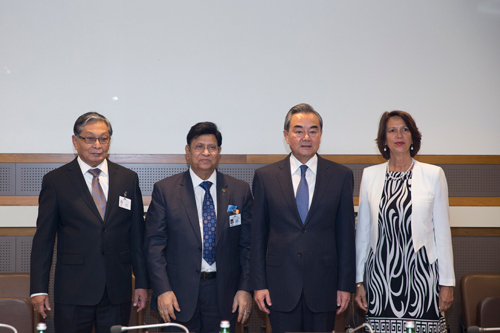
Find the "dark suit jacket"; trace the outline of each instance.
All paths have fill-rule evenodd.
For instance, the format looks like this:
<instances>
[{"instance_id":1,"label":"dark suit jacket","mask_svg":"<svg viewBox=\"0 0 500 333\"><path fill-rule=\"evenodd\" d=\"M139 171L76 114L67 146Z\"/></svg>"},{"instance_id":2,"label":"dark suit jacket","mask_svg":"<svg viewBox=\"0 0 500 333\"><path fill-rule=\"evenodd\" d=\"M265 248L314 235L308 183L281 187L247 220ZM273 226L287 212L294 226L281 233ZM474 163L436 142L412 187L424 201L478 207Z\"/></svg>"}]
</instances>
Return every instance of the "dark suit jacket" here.
<instances>
[{"instance_id":1,"label":"dark suit jacket","mask_svg":"<svg viewBox=\"0 0 500 333\"><path fill-rule=\"evenodd\" d=\"M286 312L293 310L303 293L308 306L314 312L336 311L337 290L354 292L355 264L353 189L353 174L351 170L341 165L324 159L318 156L316 183L312 202L304 225L298 213L292 184L289 157L283 160L256 170L253 183L254 205L251 246L252 250L251 263L253 290L269 289L273 310Z\"/></svg>"},{"instance_id":2,"label":"dark suit jacket","mask_svg":"<svg viewBox=\"0 0 500 333\"><path fill-rule=\"evenodd\" d=\"M105 220L102 220L85 181L76 158L71 162L46 174L43 179L39 200L39 210L36 233L33 239L31 262L31 293L48 293L49 277L55 240L57 234L57 260L54 287L55 303L78 305L95 305L101 300L105 286L111 303L116 304L130 302L132 289L131 264L136 278L136 288L148 288L148 281L143 251L144 220L143 215L144 208L137 173L108 161L109 189ZM118 199L125 194L131 201L131 210L119 208Z\"/></svg>"},{"instance_id":3,"label":"dark suit jacket","mask_svg":"<svg viewBox=\"0 0 500 333\"><path fill-rule=\"evenodd\" d=\"M181 312L175 314L178 321L184 322L190 320L197 304L202 256L202 245L199 221L191 177L189 171L169 177L155 184L151 201L146 218L145 252L153 291L151 306L157 312L157 296L167 291L173 291L177 298ZM217 285L218 300L221 317L228 320L233 316L231 309L235 294L239 290L250 291L249 280L249 268L250 226L253 201L249 185L245 182L217 172L217 212L216 245ZM229 227L228 205L236 205L241 213L241 226Z\"/></svg>"}]
</instances>

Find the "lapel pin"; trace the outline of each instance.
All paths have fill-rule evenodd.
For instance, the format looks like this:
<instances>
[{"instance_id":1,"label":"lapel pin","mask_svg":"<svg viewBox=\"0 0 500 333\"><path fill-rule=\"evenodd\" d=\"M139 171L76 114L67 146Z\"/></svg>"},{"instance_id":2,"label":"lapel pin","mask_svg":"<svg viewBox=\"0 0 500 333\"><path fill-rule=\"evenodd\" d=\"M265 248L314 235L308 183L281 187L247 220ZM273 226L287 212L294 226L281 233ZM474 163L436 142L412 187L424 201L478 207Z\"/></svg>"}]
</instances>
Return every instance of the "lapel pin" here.
<instances>
[{"instance_id":1,"label":"lapel pin","mask_svg":"<svg viewBox=\"0 0 500 333\"><path fill-rule=\"evenodd\" d=\"M222 191L224 193L226 193L227 189L225 188L223 188Z\"/></svg>"}]
</instances>

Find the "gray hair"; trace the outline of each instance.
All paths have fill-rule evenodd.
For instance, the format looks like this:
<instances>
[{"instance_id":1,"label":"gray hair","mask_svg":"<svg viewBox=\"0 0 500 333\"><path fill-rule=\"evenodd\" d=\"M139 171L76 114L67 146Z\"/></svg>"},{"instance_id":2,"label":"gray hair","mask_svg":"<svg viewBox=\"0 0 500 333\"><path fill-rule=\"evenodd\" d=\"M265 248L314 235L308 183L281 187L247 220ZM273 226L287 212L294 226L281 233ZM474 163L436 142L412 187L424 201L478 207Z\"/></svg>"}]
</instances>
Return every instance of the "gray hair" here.
<instances>
[{"instance_id":1,"label":"gray hair","mask_svg":"<svg viewBox=\"0 0 500 333\"><path fill-rule=\"evenodd\" d=\"M73 131L75 136L79 136L81 132L83 127L90 121L100 121L104 122L107 126L110 137L111 137L113 132L112 127L108 119L102 115L96 112L87 112L79 117L75 122Z\"/></svg>"},{"instance_id":2,"label":"gray hair","mask_svg":"<svg viewBox=\"0 0 500 333\"><path fill-rule=\"evenodd\" d=\"M315 114L318 117L320 124L321 131L323 128L323 121L321 115L316 111L309 104L303 103L295 106L290 109L286 116L284 124L284 130L289 131L290 123L293 115L299 113L311 113Z\"/></svg>"}]
</instances>

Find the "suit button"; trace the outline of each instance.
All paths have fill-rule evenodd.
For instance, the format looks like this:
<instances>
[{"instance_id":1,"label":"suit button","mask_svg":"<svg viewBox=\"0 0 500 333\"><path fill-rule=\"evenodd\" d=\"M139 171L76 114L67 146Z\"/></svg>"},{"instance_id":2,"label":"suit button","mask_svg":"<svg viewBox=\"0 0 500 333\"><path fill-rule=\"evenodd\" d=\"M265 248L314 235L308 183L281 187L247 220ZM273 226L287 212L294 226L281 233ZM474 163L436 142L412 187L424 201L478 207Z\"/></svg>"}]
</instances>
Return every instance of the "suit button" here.
<instances>
[{"instance_id":1,"label":"suit button","mask_svg":"<svg viewBox=\"0 0 500 333\"><path fill-rule=\"evenodd\" d=\"M202 248L200 247L197 248L199 249L197 250L202 251Z\"/></svg>"},{"instance_id":2,"label":"suit button","mask_svg":"<svg viewBox=\"0 0 500 333\"><path fill-rule=\"evenodd\" d=\"M300 253L298 255L300 259L302 257L302 253Z\"/></svg>"},{"instance_id":3,"label":"suit button","mask_svg":"<svg viewBox=\"0 0 500 333\"><path fill-rule=\"evenodd\" d=\"M103 232L106 233L107 231L106 227L105 229L104 227Z\"/></svg>"},{"instance_id":4,"label":"suit button","mask_svg":"<svg viewBox=\"0 0 500 333\"><path fill-rule=\"evenodd\" d=\"M198 270L195 271L197 275L198 274L201 272Z\"/></svg>"},{"instance_id":5,"label":"suit button","mask_svg":"<svg viewBox=\"0 0 500 333\"><path fill-rule=\"evenodd\" d=\"M306 233L307 230L306 229L302 229L302 233Z\"/></svg>"}]
</instances>

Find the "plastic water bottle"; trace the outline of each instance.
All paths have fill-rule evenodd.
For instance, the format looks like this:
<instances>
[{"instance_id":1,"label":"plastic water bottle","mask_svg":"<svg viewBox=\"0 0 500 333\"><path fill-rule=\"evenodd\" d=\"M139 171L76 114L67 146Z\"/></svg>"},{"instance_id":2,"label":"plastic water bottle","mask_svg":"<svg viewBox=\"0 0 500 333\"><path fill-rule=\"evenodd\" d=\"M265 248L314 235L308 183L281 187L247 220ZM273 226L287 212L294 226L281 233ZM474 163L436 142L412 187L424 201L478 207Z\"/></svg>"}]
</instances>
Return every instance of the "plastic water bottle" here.
<instances>
[{"instance_id":1,"label":"plastic water bottle","mask_svg":"<svg viewBox=\"0 0 500 333\"><path fill-rule=\"evenodd\" d=\"M47 332L47 328L46 323L41 322L37 324L37 333L45 333Z\"/></svg>"},{"instance_id":2,"label":"plastic water bottle","mask_svg":"<svg viewBox=\"0 0 500 333\"><path fill-rule=\"evenodd\" d=\"M405 333L415 333L414 325L414 321L406 321L405 324Z\"/></svg>"},{"instance_id":3,"label":"plastic water bottle","mask_svg":"<svg viewBox=\"0 0 500 333\"><path fill-rule=\"evenodd\" d=\"M221 321L220 328L220 333L230 333L230 322L228 321Z\"/></svg>"}]
</instances>

